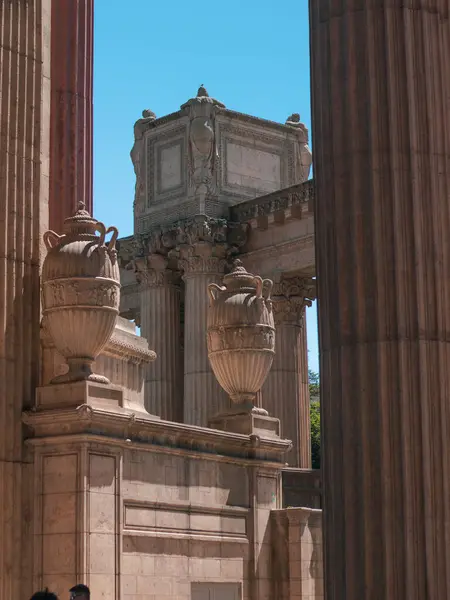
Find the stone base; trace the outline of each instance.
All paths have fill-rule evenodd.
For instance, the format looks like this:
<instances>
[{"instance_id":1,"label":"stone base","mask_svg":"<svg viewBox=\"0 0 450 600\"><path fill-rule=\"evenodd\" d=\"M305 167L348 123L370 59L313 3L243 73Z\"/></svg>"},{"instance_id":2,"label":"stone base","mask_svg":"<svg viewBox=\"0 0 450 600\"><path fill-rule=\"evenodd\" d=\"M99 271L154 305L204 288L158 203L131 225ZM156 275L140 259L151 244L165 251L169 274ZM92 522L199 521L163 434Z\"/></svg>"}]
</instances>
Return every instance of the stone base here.
<instances>
[{"instance_id":1,"label":"stone base","mask_svg":"<svg viewBox=\"0 0 450 600\"><path fill-rule=\"evenodd\" d=\"M210 428L235 433L247 435L255 435L265 438L280 438L280 420L261 413L256 409L252 411L242 413L232 412L217 415L209 420L208 424Z\"/></svg>"},{"instance_id":2,"label":"stone base","mask_svg":"<svg viewBox=\"0 0 450 600\"><path fill-rule=\"evenodd\" d=\"M87 405L98 408L112 409L117 408L122 408L124 404L123 391L121 387L109 384L105 385L90 381L80 381L77 382L61 384L54 384L37 388L36 393L36 409L41 410L59 408L71 408L83 405Z\"/></svg>"}]
</instances>

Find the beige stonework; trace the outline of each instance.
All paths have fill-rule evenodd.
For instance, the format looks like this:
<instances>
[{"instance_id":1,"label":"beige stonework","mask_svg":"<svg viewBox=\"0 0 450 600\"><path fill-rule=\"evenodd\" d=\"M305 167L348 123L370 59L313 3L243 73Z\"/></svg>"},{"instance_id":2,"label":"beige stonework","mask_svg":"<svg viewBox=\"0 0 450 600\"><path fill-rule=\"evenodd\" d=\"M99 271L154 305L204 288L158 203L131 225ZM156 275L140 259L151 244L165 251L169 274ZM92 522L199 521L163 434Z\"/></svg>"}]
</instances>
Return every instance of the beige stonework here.
<instances>
[{"instance_id":1,"label":"beige stonework","mask_svg":"<svg viewBox=\"0 0 450 600\"><path fill-rule=\"evenodd\" d=\"M308 508L289 508L282 510L272 511L272 518L273 552L274 560L272 566L272 597L278 600L323 600L324 596L323 581L323 568L322 529L321 525L322 511Z\"/></svg>"},{"instance_id":2,"label":"beige stonework","mask_svg":"<svg viewBox=\"0 0 450 600\"><path fill-rule=\"evenodd\" d=\"M181 304L180 273L169 268L167 259L160 254L154 254L147 258L136 260L137 276L140 286L140 317L141 335L147 339L151 347L157 354L157 359L146 368L145 387L145 404L148 412L168 420L183 421L183 374L181 345Z\"/></svg>"},{"instance_id":3,"label":"beige stonework","mask_svg":"<svg viewBox=\"0 0 450 600\"><path fill-rule=\"evenodd\" d=\"M109 383L108 379L92 372L92 365L109 340L114 329L120 303L120 278L117 260L116 242L118 235L118 229L112 226L107 229L104 224L96 220L86 211L84 202L80 202L76 213L65 220L62 235L50 230L44 233L43 238L47 251L42 270L42 296L43 318L45 325L59 353L65 357L69 368L66 373L56 376L52 383L62 383L86 380ZM112 233L111 239L106 241L107 233Z\"/></svg>"},{"instance_id":4,"label":"beige stonework","mask_svg":"<svg viewBox=\"0 0 450 600\"><path fill-rule=\"evenodd\" d=\"M289 465L308 469L311 468L310 403L308 375L306 323L305 311L315 298L315 281L310 278L300 277L282 278L273 288L273 308L276 327L276 349L274 363L262 391L262 405L272 415L280 419L283 437L293 441L293 451L287 456Z\"/></svg>"},{"instance_id":5,"label":"beige stonework","mask_svg":"<svg viewBox=\"0 0 450 600\"><path fill-rule=\"evenodd\" d=\"M1 76L0 129L1 133L0 156L0 284L2 291L0 298L0 599L24 598L29 587L30 568L33 559L28 547L32 530L27 494L26 458L22 443L21 413L24 407L32 407L34 400L34 389L39 379L39 294L40 259L46 254L41 234L48 228L50 95L50 0L31 0L27 2L2 2L0 8L0 66Z\"/></svg>"},{"instance_id":6,"label":"beige stonework","mask_svg":"<svg viewBox=\"0 0 450 600\"><path fill-rule=\"evenodd\" d=\"M90 586L95 596L140 599L154 596L190 598L192 585L201 582L238 582L242 587L244 598L269 598L271 591L271 510L281 507L281 472L284 454L290 445L286 441L261 437L259 447L252 450L247 435L225 433L152 419L144 415L131 415L119 409L88 407L74 409L50 410L26 413L24 419L32 434L27 446L36 466L34 483L35 561L33 576L36 587L47 585L62 595L71 581L83 580Z\"/></svg>"}]
</instances>

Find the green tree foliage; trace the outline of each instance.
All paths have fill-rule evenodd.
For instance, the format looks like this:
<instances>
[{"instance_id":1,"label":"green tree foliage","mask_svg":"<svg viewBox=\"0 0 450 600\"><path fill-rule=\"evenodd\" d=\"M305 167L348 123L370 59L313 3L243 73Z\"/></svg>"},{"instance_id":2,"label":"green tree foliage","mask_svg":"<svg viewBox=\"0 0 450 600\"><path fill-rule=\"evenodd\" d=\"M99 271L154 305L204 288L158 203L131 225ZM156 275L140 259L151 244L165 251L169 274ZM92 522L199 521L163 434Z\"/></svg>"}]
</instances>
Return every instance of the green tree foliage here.
<instances>
[{"instance_id":1,"label":"green tree foliage","mask_svg":"<svg viewBox=\"0 0 450 600\"><path fill-rule=\"evenodd\" d=\"M319 374L311 370L308 371L309 386L310 396L312 400L319 400L320 390L320 381Z\"/></svg>"},{"instance_id":2,"label":"green tree foliage","mask_svg":"<svg viewBox=\"0 0 450 600\"><path fill-rule=\"evenodd\" d=\"M319 374L310 370L309 371L309 386L311 402L310 407L311 442L312 460L312 465L313 469L320 469L320 452L321 446L320 423L320 381Z\"/></svg>"},{"instance_id":3,"label":"green tree foliage","mask_svg":"<svg viewBox=\"0 0 450 600\"><path fill-rule=\"evenodd\" d=\"M310 414L311 436L312 469L320 469L320 453L321 447L320 424L320 404L317 400L310 403Z\"/></svg>"}]
</instances>

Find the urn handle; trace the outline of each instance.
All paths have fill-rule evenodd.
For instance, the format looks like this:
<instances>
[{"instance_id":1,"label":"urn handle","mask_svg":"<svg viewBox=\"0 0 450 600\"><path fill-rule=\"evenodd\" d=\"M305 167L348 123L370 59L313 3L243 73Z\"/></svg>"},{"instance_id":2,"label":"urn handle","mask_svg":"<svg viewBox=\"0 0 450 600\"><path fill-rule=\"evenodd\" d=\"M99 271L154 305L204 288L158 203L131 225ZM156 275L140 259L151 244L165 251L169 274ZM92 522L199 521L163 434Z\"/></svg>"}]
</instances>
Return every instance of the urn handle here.
<instances>
[{"instance_id":1,"label":"urn handle","mask_svg":"<svg viewBox=\"0 0 450 600\"><path fill-rule=\"evenodd\" d=\"M263 281L261 277L259 276L255 276L254 278L254 282L256 286L256 297L258 298L262 298L263 285Z\"/></svg>"},{"instance_id":2,"label":"urn handle","mask_svg":"<svg viewBox=\"0 0 450 600\"><path fill-rule=\"evenodd\" d=\"M212 306L217 299L219 295L219 293L226 290L226 288L218 285L214 283L210 283L207 288L209 297L210 299L210 306Z\"/></svg>"},{"instance_id":3,"label":"urn handle","mask_svg":"<svg viewBox=\"0 0 450 600\"><path fill-rule=\"evenodd\" d=\"M264 279L262 283L263 291L263 296L266 300L270 300L270 296L273 286L273 281L269 279Z\"/></svg>"},{"instance_id":4,"label":"urn handle","mask_svg":"<svg viewBox=\"0 0 450 600\"><path fill-rule=\"evenodd\" d=\"M107 245L108 250L111 251L115 249L118 236L118 229L114 226L110 226L106 231L106 235L112 232L113 235Z\"/></svg>"},{"instance_id":5,"label":"urn handle","mask_svg":"<svg viewBox=\"0 0 450 600\"><path fill-rule=\"evenodd\" d=\"M100 234L98 242L98 246L101 247L105 244L106 231L106 227L105 226L102 222L98 221L94 230Z\"/></svg>"},{"instance_id":6,"label":"urn handle","mask_svg":"<svg viewBox=\"0 0 450 600\"><path fill-rule=\"evenodd\" d=\"M64 237L66 236L62 235L59 235L50 229L49 231L46 231L43 235L43 240L46 247L48 251L49 251L57 245L58 241L59 241ZM52 240L57 243L53 244Z\"/></svg>"}]
</instances>

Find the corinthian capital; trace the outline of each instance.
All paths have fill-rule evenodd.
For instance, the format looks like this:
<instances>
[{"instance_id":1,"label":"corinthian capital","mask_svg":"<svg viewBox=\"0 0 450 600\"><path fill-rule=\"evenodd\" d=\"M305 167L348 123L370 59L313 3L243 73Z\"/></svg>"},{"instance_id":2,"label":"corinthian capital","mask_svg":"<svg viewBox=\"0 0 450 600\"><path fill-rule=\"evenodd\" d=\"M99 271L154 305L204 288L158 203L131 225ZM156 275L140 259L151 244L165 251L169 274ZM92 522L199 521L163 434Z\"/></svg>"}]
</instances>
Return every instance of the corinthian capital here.
<instances>
[{"instance_id":1,"label":"corinthian capital","mask_svg":"<svg viewBox=\"0 0 450 600\"><path fill-rule=\"evenodd\" d=\"M194 247L190 248L191 252L187 253L180 259L178 264L183 273L183 278L195 275L204 274L216 274L221 275L224 273L227 263L226 259L224 257L215 255L211 252L205 252L205 247L197 248ZM212 245L208 250L213 250Z\"/></svg>"},{"instance_id":2,"label":"corinthian capital","mask_svg":"<svg viewBox=\"0 0 450 600\"><path fill-rule=\"evenodd\" d=\"M287 323L302 325L306 306L311 306L316 297L316 283L314 279L310 278L294 277L296 278L283 279L278 283L274 284L272 299L273 303L274 318L276 324Z\"/></svg>"},{"instance_id":3,"label":"corinthian capital","mask_svg":"<svg viewBox=\"0 0 450 600\"><path fill-rule=\"evenodd\" d=\"M179 283L180 276L178 272L168 268L168 261L159 255L152 255L145 258L139 259L134 262L136 277L136 279L142 289L150 287L176 285Z\"/></svg>"}]
</instances>

